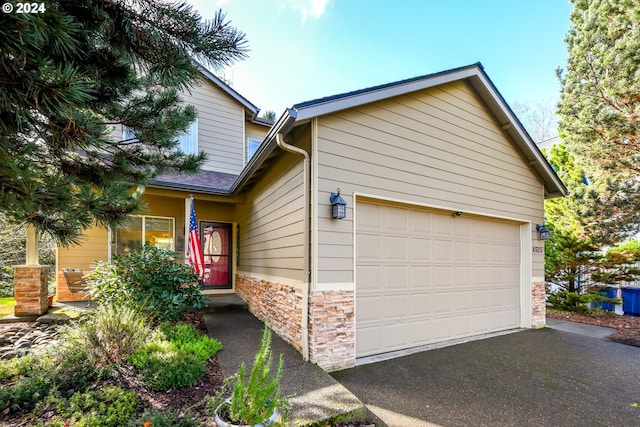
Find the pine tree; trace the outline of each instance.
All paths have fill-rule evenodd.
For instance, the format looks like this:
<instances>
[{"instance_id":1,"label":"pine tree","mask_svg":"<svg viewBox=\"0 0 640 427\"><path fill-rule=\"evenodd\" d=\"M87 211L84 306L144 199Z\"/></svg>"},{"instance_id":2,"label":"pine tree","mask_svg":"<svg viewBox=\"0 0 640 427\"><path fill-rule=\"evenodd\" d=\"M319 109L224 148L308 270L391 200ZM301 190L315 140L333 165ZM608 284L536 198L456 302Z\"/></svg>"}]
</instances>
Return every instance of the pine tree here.
<instances>
[{"instance_id":1,"label":"pine tree","mask_svg":"<svg viewBox=\"0 0 640 427\"><path fill-rule=\"evenodd\" d=\"M178 151L176 139L196 117L195 108L182 104L179 93L197 84L201 80L200 65L216 68L246 57L245 35L232 27L221 11L209 22L185 3L145 0L59 0L45 3L46 12L36 14L0 13L0 207L13 221L34 226L38 232L47 232L62 244L78 243L82 230L96 223L103 226L115 226L139 206L140 193L133 190L162 173L194 173L205 160L204 154L187 155ZM117 125L126 126L136 138L112 138Z\"/></svg>"},{"instance_id":2,"label":"pine tree","mask_svg":"<svg viewBox=\"0 0 640 427\"><path fill-rule=\"evenodd\" d=\"M571 26L566 38L568 49L568 62L566 70L559 73L562 85L559 128L561 137L569 149L588 172L589 176L594 184L584 199L584 215L588 216L593 227L599 230L601 243L616 243L640 230L640 151L640 80L638 74L640 67L640 2L633 0L573 0L574 8L570 16Z\"/></svg>"}]
</instances>

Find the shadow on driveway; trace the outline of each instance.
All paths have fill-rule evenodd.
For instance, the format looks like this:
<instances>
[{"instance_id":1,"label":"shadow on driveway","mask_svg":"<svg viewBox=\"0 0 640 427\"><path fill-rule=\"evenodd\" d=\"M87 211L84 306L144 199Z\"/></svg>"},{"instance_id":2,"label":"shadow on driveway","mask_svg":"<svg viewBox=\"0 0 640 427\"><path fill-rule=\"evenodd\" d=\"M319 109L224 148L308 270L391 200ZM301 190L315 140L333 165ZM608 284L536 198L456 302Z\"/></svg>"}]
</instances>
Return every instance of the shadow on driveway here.
<instances>
[{"instance_id":1,"label":"shadow on driveway","mask_svg":"<svg viewBox=\"0 0 640 427\"><path fill-rule=\"evenodd\" d=\"M640 425L640 389L640 349L599 339L547 328L540 330L530 330L424 352L400 358L362 366L332 374L336 379L361 400L378 420L379 424L396 427L443 426L631 426Z\"/></svg>"}]
</instances>

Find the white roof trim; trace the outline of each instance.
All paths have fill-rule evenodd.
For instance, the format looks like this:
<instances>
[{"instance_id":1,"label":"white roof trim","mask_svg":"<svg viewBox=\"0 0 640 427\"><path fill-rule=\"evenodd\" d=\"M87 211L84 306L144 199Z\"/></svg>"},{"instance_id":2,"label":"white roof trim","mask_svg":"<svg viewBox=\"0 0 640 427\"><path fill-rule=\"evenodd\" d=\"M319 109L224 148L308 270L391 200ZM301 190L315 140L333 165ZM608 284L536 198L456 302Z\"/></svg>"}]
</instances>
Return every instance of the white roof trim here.
<instances>
[{"instance_id":1,"label":"white roof trim","mask_svg":"<svg viewBox=\"0 0 640 427\"><path fill-rule=\"evenodd\" d=\"M368 91L364 90L351 96L335 99L328 98L326 102L322 102L306 107L296 108L297 116L298 121L309 119L313 117L331 113L365 104L416 91L467 78L478 74L478 68L476 66L458 70L455 70L450 73L444 73L427 76L423 79L410 81L396 85L382 87Z\"/></svg>"}]
</instances>

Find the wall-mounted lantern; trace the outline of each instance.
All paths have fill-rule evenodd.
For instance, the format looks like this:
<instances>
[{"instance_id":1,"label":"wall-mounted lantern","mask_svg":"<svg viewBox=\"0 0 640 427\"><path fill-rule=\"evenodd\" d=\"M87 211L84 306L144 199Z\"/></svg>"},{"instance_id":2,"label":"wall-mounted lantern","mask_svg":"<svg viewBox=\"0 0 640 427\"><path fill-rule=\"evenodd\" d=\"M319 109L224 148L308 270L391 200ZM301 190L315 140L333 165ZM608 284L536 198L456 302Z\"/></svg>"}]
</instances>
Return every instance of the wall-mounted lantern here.
<instances>
[{"instance_id":1,"label":"wall-mounted lantern","mask_svg":"<svg viewBox=\"0 0 640 427\"><path fill-rule=\"evenodd\" d=\"M344 219L346 216L346 202L340 195L340 189L338 188L336 193L331 193L330 198L331 205L332 211L332 218L337 219Z\"/></svg>"},{"instance_id":2,"label":"wall-mounted lantern","mask_svg":"<svg viewBox=\"0 0 640 427\"><path fill-rule=\"evenodd\" d=\"M537 224L536 229L539 234L539 239L544 241L549 239L551 235L551 231L543 225Z\"/></svg>"}]
</instances>

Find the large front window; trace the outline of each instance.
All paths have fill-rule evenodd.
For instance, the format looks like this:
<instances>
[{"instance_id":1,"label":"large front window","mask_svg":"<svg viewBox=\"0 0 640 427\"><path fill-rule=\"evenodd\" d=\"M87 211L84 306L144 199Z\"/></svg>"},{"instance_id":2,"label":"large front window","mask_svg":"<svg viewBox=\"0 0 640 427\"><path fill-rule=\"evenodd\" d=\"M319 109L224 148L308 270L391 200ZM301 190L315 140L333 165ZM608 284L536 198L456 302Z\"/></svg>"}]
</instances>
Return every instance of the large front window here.
<instances>
[{"instance_id":1,"label":"large front window","mask_svg":"<svg viewBox=\"0 0 640 427\"><path fill-rule=\"evenodd\" d=\"M130 216L125 224L112 230L112 255L120 255L129 253L130 251L143 245L147 244L171 251L175 251L175 222L174 218L147 216Z\"/></svg>"}]
</instances>

